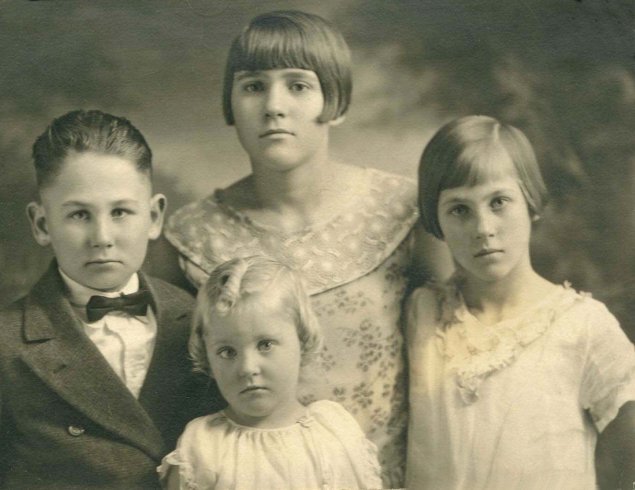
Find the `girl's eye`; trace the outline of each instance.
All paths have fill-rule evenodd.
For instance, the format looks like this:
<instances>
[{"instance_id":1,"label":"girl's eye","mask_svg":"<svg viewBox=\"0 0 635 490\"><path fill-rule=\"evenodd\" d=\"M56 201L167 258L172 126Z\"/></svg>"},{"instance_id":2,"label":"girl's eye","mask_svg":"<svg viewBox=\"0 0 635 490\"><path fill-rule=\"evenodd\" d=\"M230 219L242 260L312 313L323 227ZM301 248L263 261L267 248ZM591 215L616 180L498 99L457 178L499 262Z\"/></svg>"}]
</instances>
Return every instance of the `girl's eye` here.
<instances>
[{"instance_id":1,"label":"girl's eye","mask_svg":"<svg viewBox=\"0 0 635 490\"><path fill-rule=\"evenodd\" d=\"M270 340L261 340L258 344L258 350L262 352L267 352L271 350L274 344L274 341Z\"/></svg>"},{"instance_id":2,"label":"girl's eye","mask_svg":"<svg viewBox=\"0 0 635 490\"><path fill-rule=\"evenodd\" d=\"M80 220L85 221L83 220L88 220L89 216L88 212L84 210L73 211L69 216L70 218L76 220Z\"/></svg>"},{"instance_id":3,"label":"girl's eye","mask_svg":"<svg viewBox=\"0 0 635 490\"><path fill-rule=\"evenodd\" d=\"M259 81L251 81L253 82L248 82L243 85L243 91L250 93L254 93L262 91L264 87L263 83Z\"/></svg>"},{"instance_id":4,"label":"girl's eye","mask_svg":"<svg viewBox=\"0 0 635 490\"><path fill-rule=\"evenodd\" d=\"M492 209L499 209L503 207L507 204L508 200L508 198L501 196L492 199L491 204Z\"/></svg>"},{"instance_id":5,"label":"girl's eye","mask_svg":"<svg viewBox=\"0 0 635 490\"><path fill-rule=\"evenodd\" d=\"M307 83L303 82L295 82L291 84L290 89L293 92L300 92L308 90L311 88Z\"/></svg>"},{"instance_id":6,"label":"girl's eye","mask_svg":"<svg viewBox=\"0 0 635 490\"><path fill-rule=\"evenodd\" d=\"M463 216L467 214L468 210L467 206L463 205L459 205L452 207L449 211L451 215L456 216Z\"/></svg>"},{"instance_id":7,"label":"girl's eye","mask_svg":"<svg viewBox=\"0 0 635 490\"><path fill-rule=\"evenodd\" d=\"M219 349L218 348L217 355L223 359L231 359L235 358L237 354L235 349L231 347L223 347Z\"/></svg>"}]
</instances>

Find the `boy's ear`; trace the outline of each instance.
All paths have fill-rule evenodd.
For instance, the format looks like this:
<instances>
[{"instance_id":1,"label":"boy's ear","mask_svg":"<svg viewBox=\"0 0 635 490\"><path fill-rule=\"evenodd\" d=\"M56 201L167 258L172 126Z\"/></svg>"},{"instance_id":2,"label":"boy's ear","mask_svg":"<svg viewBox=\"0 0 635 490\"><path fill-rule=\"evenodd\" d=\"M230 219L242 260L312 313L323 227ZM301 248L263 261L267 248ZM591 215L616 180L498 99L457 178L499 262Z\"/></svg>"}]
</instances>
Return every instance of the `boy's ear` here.
<instances>
[{"instance_id":1,"label":"boy's ear","mask_svg":"<svg viewBox=\"0 0 635 490\"><path fill-rule=\"evenodd\" d=\"M167 198L162 194L156 194L151 197L150 205L151 225L149 231L149 239L153 240L158 238L161 233L164 219L165 211L167 207Z\"/></svg>"},{"instance_id":2,"label":"boy's ear","mask_svg":"<svg viewBox=\"0 0 635 490\"><path fill-rule=\"evenodd\" d=\"M34 201L28 204L26 208L27 216L29 220L34 238L39 245L44 246L50 245L51 241L46 220L46 215L45 210L42 204Z\"/></svg>"}]
</instances>

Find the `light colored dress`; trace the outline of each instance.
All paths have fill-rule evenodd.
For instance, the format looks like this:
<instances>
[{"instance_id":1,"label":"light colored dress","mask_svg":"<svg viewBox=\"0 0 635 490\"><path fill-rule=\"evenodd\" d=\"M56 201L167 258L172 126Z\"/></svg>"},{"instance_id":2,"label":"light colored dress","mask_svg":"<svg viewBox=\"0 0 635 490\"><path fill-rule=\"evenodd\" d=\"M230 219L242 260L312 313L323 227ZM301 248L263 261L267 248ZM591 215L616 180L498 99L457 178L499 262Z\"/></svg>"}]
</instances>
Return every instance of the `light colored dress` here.
<instances>
[{"instance_id":1,"label":"light colored dress","mask_svg":"<svg viewBox=\"0 0 635 490\"><path fill-rule=\"evenodd\" d=\"M235 423L222 412L195 419L188 424L174 451L166 456L158 470L161 478L165 477L170 466L178 467L182 490L276 489L321 490L362 489L381 489L381 482L375 447L364 435L354 418L339 404L329 401L318 401L308 406L304 415L293 425L281 428L263 429L243 426Z\"/></svg>"},{"instance_id":2,"label":"light colored dress","mask_svg":"<svg viewBox=\"0 0 635 490\"><path fill-rule=\"evenodd\" d=\"M407 279L406 274L411 260L413 239L412 228L417 219L415 183L406 178L372 169L365 169L364 176L356 186L353 201L347 211L325 222L289 235L259 224L224 203L222 191L216 191L212 196L180 208L168 221L166 236L182 255L181 265L189 279L198 286L217 265L232 258L263 254L289 265L302 273L311 295L312 304L324 332L324 348L317 361L307 369L300 386L301 401L306 404L316 400L327 399L339 402L356 418L366 435L377 446L385 488L403 487L405 466L407 413L405 360L400 315Z\"/></svg>"},{"instance_id":3,"label":"light colored dress","mask_svg":"<svg viewBox=\"0 0 635 490\"><path fill-rule=\"evenodd\" d=\"M414 292L408 306L408 335L410 367L410 417L408 457L408 489L458 490L503 489L507 490L570 489L595 489L594 453L597 436L617 414L623 403L635 399L635 350L605 306L588 295L575 292L566 284L520 316L491 325L481 324L467 309L455 283L451 281L445 288L419 289Z\"/></svg>"}]
</instances>

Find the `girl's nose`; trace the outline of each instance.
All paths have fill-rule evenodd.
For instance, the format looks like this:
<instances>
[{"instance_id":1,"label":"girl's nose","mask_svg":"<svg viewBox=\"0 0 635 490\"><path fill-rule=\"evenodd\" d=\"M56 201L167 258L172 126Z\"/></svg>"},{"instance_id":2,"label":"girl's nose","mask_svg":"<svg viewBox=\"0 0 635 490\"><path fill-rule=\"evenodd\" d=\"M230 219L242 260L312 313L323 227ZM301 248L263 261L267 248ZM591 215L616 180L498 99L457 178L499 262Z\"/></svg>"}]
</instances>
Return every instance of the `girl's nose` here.
<instances>
[{"instance_id":1,"label":"girl's nose","mask_svg":"<svg viewBox=\"0 0 635 490\"><path fill-rule=\"evenodd\" d=\"M265 115L270 118L280 117L286 115L287 109L287 98L286 87L281 84L277 84L273 83L268 89L265 96Z\"/></svg>"},{"instance_id":2,"label":"girl's nose","mask_svg":"<svg viewBox=\"0 0 635 490\"><path fill-rule=\"evenodd\" d=\"M490 212L482 211L477 213L475 220L476 220L475 227L475 234L477 239L482 239L494 236L495 232L495 227L494 218Z\"/></svg>"},{"instance_id":3,"label":"girl's nose","mask_svg":"<svg viewBox=\"0 0 635 490\"><path fill-rule=\"evenodd\" d=\"M246 377L253 376L259 373L260 371L259 361L257 353L247 351L242 354L240 358L240 362L239 369L240 375Z\"/></svg>"},{"instance_id":4,"label":"girl's nose","mask_svg":"<svg viewBox=\"0 0 635 490\"><path fill-rule=\"evenodd\" d=\"M108 219L94 218L92 225L90 240L92 247L111 247L113 244L113 235L110 221Z\"/></svg>"}]
</instances>

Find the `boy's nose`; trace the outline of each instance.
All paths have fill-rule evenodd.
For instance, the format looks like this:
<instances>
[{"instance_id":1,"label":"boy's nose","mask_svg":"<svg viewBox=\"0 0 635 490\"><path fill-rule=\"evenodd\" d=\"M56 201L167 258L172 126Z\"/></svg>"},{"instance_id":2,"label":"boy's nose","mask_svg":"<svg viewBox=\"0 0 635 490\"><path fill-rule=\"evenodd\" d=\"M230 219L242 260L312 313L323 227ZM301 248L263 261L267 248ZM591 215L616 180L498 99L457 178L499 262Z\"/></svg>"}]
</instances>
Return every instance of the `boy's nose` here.
<instances>
[{"instance_id":1,"label":"boy's nose","mask_svg":"<svg viewBox=\"0 0 635 490\"><path fill-rule=\"evenodd\" d=\"M112 230L110 224L107 220L103 219L94 219L93 226L91 232L90 240L93 247L111 247L113 244Z\"/></svg>"}]
</instances>

